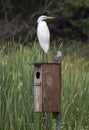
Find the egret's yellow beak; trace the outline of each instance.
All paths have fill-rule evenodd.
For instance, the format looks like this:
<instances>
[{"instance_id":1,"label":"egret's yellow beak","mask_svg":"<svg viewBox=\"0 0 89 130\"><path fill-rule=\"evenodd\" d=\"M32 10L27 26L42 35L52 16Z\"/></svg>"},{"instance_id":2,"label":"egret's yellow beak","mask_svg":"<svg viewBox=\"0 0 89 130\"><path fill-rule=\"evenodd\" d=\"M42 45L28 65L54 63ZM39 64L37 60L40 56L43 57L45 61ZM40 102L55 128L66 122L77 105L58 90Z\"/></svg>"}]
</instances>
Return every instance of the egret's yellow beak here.
<instances>
[{"instance_id":1,"label":"egret's yellow beak","mask_svg":"<svg viewBox=\"0 0 89 130\"><path fill-rule=\"evenodd\" d=\"M49 16L48 15L46 19L54 19L56 17Z\"/></svg>"}]
</instances>

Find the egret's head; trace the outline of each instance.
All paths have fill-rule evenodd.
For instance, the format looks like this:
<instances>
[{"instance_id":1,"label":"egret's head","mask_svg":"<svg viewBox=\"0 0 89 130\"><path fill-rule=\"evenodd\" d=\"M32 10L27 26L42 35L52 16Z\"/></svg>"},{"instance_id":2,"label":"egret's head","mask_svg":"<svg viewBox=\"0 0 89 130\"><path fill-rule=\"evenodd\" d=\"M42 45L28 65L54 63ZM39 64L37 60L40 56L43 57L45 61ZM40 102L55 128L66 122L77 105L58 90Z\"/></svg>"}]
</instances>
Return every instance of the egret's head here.
<instances>
[{"instance_id":1,"label":"egret's head","mask_svg":"<svg viewBox=\"0 0 89 130\"><path fill-rule=\"evenodd\" d=\"M39 17L37 21L37 23L38 23L47 19L53 19L54 17L42 15L42 16Z\"/></svg>"}]
</instances>

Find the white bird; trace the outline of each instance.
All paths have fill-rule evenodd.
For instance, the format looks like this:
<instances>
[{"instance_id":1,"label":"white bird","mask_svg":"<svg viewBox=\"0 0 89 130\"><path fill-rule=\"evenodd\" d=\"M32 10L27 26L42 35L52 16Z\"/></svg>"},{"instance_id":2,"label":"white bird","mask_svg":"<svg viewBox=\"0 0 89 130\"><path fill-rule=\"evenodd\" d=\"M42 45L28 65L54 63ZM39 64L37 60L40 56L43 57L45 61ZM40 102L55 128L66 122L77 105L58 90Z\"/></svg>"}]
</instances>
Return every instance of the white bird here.
<instances>
[{"instance_id":1,"label":"white bird","mask_svg":"<svg viewBox=\"0 0 89 130\"><path fill-rule=\"evenodd\" d=\"M51 17L43 15L39 17L37 21L38 24L37 29L37 35L39 42L39 43L41 47L44 51L46 53L47 53L49 49L50 39L50 32L46 22L44 21L47 19L52 19L55 17Z\"/></svg>"}]
</instances>

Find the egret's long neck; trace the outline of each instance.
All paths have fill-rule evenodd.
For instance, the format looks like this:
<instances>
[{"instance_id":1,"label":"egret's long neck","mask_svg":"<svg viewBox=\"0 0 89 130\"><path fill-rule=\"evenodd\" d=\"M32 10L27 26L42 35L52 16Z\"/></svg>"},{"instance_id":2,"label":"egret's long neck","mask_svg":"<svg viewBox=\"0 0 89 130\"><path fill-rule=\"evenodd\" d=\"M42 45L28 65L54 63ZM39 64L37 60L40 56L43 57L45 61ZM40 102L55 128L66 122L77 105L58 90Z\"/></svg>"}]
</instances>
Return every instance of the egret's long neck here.
<instances>
[{"instance_id":1,"label":"egret's long neck","mask_svg":"<svg viewBox=\"0 0 89 130\"><path fill-rule=\"evenodd\" d=\"M38 19L37 22L38 24L44 20Z\"/></svg>"},{"instance_id":2,"label":"egret's long neck","mask_svg":"<svg viewBox=\"0 0 89 130\"><path fill-rule=\"evenodd\" d=\"M41 18L38 18L37 22L38 24L43 21L44 21L44 19L40 17Z\"/></svg>"}]
</instances>

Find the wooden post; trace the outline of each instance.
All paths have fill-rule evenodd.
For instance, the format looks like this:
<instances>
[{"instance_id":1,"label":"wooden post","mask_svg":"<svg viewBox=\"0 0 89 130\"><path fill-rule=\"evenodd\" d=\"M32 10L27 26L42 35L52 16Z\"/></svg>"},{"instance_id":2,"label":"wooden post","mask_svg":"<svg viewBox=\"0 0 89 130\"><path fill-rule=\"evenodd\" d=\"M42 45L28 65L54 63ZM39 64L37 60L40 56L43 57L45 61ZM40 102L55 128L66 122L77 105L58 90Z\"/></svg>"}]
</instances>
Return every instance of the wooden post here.
<instances>
[{"instance_id":1,"label":"wooden post","mask_svg":"<svg viewBox=\"0 0 89 130\"><path fill-rule=\"evenodd\" d=\"M58 112L53 112L52 115L53 113L53 118L56 119L56 130L60 130L60 122L61 116L60 118L61 112L62 111ZM58 51L56 56L55 57L55 61L56 63L60 63L61 64L62 58L62 52L60 51ZM61 72L61 65L60 66L60 74ZM61 79L60 81L60 86L61 86ZM61 76L61 74L59 75ZM60 77L60 78L61 78L62 77ZM60 90L61 92L61 89ZM61 99L60 98L60 100L61 100ZM60 88L61 88L61 87L60 87Z\"/></svg>"}]
</instances>

